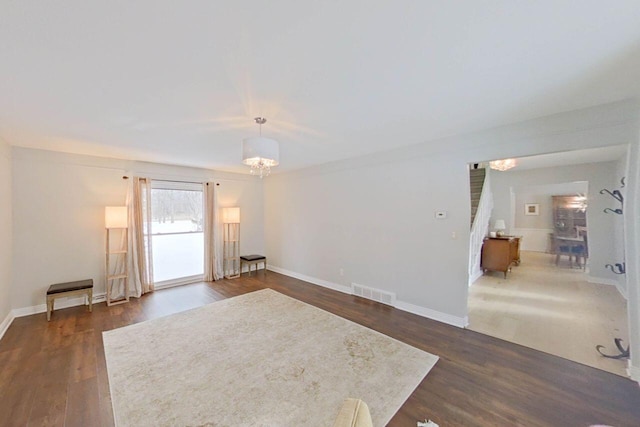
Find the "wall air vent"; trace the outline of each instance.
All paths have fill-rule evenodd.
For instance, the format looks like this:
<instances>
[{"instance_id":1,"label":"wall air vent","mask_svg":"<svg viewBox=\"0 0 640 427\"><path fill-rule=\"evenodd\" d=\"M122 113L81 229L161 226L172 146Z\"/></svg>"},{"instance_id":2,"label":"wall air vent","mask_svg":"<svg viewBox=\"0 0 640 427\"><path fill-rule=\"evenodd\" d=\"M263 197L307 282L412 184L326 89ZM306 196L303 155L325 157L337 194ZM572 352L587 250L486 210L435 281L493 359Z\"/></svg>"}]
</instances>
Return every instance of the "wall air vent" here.
<instances>
[{"instance_id":1,"label":"wall air vent","mask_svg":"<svg viewBox=\"0 0 640 427\"><path fill-rule=\"evenodd\" d=\"M391 292L385 291L378 289L372 288L354 283L352 283L351 286L352 294L358 296L388 305L394 306L396 299L396 294Z\"/></svg>"}]
</instances>

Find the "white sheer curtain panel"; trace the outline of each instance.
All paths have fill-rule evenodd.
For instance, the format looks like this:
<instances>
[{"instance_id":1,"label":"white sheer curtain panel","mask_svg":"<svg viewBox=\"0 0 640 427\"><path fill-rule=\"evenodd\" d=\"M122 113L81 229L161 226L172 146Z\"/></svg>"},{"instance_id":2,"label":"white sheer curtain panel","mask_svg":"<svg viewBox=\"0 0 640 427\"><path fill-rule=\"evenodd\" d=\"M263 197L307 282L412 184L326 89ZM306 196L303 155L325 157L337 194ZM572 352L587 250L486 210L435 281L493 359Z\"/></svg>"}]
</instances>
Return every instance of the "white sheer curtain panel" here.
<instances>
[{"instance_id":1,"label":"white sheer curtain panel","mask_svg":"<svg viewBox=\"0 0 640 427\"><path fill-rule=\"evenodd\" d=\"M133 177L129 186L127 197L128 219L129 230L128 237L129 286L130 296L140 297L141 295L154 290L152 265L151 218L151 182L148 178Z\"/></svg>"},{"instance_id":2,"label":"white sheer curtain panel","mask_svg":"<svg viewBox=\"0 0 640 427\"><path fill-rule=\"evenodd\" d=\"M204 260L204 281L210 281L219 280L222 276L222 261L220 257L220 224L218 210L216 184L212 182L208 182L203 185L204 199Z\"/></svg>"}]
</instances>

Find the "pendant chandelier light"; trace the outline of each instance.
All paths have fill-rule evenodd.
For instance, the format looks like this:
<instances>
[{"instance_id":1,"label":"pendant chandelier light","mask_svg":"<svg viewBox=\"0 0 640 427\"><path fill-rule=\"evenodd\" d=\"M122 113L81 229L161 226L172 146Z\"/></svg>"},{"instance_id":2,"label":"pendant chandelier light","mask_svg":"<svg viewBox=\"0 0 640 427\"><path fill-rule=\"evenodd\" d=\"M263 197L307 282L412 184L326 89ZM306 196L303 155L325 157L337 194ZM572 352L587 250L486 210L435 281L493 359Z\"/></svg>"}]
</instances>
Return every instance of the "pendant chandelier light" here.
<instances>
[{"instance_id":1,"label":"pendant chandelier light","mask_svg":"<svg viewBox=\"0 0 640 427\"><path fill-rule=\"evenodd\" d=\"M490 161L490 168L496 170L501 171L505 171L510 169L516 166L516 162L515 159L504 159L500 160Z\"/></svg>"},{"instance_id":2,"label":"pendant chandelier light","mask_svg":"<svg viewBox=\"0 0 640 427\"><path fill-rule=\"evenodd\" d=\"M242 162L246 165L251 166L251 175L258 175L262 178L269 175L271 171L271 167L276 167L279 163L279 145L277 141L267 138L261 136L261 126L266 122L266 118L261 117L257 117L253 120L259 125L260 129L259 137L251 137L243 139L242 148Z\"/></svg>"}]
</instances>

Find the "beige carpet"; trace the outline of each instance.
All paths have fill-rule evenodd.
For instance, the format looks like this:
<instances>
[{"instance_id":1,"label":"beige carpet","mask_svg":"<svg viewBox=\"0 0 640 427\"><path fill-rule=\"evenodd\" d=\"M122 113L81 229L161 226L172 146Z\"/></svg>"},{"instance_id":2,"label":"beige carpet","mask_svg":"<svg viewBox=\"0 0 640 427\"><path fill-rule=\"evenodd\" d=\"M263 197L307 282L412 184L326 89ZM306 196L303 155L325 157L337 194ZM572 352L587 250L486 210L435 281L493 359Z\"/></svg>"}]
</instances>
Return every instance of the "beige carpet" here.
<instances>
[{"instance_id":1,"label":"beige carpet","mask_svg":"<svg viewBox=\"0 0 640 427\"><path fill-rule=\"evenodd\" d=\"M383 426L389 421L437 361L438 357L327 312L271 290L267 289L216 302L200 308L102 333L116 425L125 426L331 426L345 397L362 398L370 407L374 425Z\"/></svg>"},{"instance_id":2,"label":"beige carpet","mask_svg":"<svg viewBox=\"0 0 640 427\"><path fill-rule=\"evenodd\" d=\"M503 274L491 272L477 280L469 289L469 329L552 354L626 377L627 360L608 359L599 355L594 347L604 344L609 354L617 354L613 339L620 336L628 346L628 335L626 301L613 286L587 283L587 273L580 269L570 267L566 256L555 266L555 255L523 251L521 265L513 267L505 280Z\"/></svg>"}]
</instances>

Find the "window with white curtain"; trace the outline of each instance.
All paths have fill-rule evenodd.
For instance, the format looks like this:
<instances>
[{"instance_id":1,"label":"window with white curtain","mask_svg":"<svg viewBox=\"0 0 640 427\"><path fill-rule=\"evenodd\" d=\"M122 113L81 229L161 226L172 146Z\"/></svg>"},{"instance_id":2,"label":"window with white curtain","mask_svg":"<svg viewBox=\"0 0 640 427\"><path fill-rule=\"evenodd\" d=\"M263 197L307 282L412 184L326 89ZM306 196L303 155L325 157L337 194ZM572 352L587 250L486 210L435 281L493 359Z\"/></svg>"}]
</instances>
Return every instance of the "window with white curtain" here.
<instances>
[{"instance_id":1,"label":"window with white curtain","mask_svg":"<svg viewBox=\"0 0 640 427\"><path fill-rule=\"evenodd\" d=\"M152 222L151 226L153 259L153 271L156 287L165 284L175 284L197 280L201 280L204 269L203 200L202 184L170 181L152 180L151 185L151 210Z\"/></svg>"}]
</instances>

